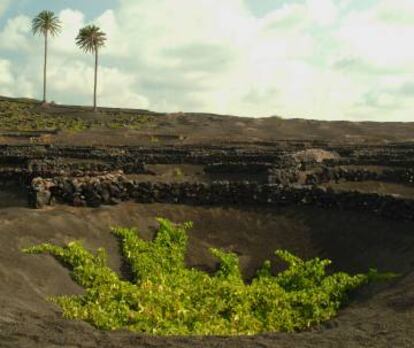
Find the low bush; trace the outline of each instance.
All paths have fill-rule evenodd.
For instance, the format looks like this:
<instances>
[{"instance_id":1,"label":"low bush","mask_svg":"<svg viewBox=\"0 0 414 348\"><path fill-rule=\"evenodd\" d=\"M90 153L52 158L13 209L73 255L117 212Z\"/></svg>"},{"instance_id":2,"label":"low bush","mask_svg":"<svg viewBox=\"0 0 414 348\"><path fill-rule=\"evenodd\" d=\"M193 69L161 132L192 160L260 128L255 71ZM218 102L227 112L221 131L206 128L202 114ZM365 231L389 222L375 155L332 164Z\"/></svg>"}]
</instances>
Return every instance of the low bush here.
<instances>
[{"instance_id":1,"label":"low bush","mask_svg":"<svg viewBox=\"0 0 414 348\"><path fill-rule=\"evenodd\" d=\"M136 114L112 113L104 109L100 111L99 117L95 118L84 117L85 111L79 110L78 115L66 115L64 110L61 114L51 114L44 110L37 108L37 104L33 102L10 101L0 100L0 130L5 131L57 131L62 130L74 132L80 132L92 128L100 128L119 129L123 128L137 130L152 122L152 117L148 115Z\"/></svg>"},{"instance_id":2,"label":"low bush","mask_svg":"<svg viewBox=\"0 0 414 348\"><path fill-rule=\"evenodd\" d=\"M158 219L160 227L153 241L143 241L134 229L116 227L112 229L113 234L119 238L124 258L130 264L133 277L130 281L122 279L106 265L106 252L101 248L94 254L86 250L80 242L72 242L64 247L48 244L39 245L23 250L29 254L49 253L71 268L72 279L87 290L83 296L61 296L50 299L61 307L66 318L84 320L101 329L110 330L125 328L136 332L158 335L250 335L266 332L293 331L302 330L332 318L346 301L348 293L373 279L380 278L378 273L373 270L366 274L351 275L344 273L327 274L324 269L332 262L316 258L308 261L304 261L286 251L278 250L275 254L287 264L287 269L275 275L271 273L271 263L267 260L249 284L243 280L237 255L212 248L211 252L218 260L220 265L216 273L212 275L193 268L186 267L185 260L188 239L187 232L192 223L177 225L165 219Z\"/></svg>"}]
</instances>

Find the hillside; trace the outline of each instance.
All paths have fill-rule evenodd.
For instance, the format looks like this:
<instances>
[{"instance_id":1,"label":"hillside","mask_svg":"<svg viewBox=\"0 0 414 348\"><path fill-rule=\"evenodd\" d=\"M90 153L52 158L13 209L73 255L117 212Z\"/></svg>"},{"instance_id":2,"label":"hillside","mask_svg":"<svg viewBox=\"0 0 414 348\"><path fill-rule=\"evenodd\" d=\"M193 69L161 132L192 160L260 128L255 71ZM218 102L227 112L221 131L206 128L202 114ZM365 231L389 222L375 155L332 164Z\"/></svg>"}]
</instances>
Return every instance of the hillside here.
<instances>
[{"instance_id":1,"label":"hillside","mask_svg":"<svg viewBox=\"0 0 414 348\"><path fill-rule=\"evenodd\" d=\"M157 113L145 110L106 108L100 108L99 113L94 113L87 107L70 106L53 104L46 108L40 106L40 101L0 97L0 143L23 143L32 138L31 142L41 142L63 144L94 145L149 145L153 146L166 145L221 144L235 143L242 144L259 144L277 142L282 140L319 141L354 144L399 142L414 141L414 123L383 123L369 122L323 121L299 119L285 119L277 117L261 118L253 118L197 113Z\"/></svg>"},{"instance_id":2,"label":"hillside","mask_svg":"<svg viewBox=\"0 0 414 348\"><path fill-rule=\"evenodd\" d=\"M144 110L101 108L97 114L85 107L56 105L41 107L37 100L3 98L0 102L0 242L3 248L0 257L0 347L222 347L411 347L414 340L413 322L414 316L414 123L330 122L276 118L254 118L188 113L157 113ZM131 275L122 260L118 242L110 232L110 226L137 227L145 240L153 238L158 215L178 223L190 220L194 222L194 231L190 233L186 265L211 273L217 270L217 261L208 252L209 247L219 247L238 255L243 276L248 282L265 259L275 260L274 249L286 249L304 259L319 257L333 260L331 271L366 272L371 268L398 273L399 277L384 283L371 284L350 294L350 303L329 321L299 333L271 333L248 337L165 337L147 336L122 330L110 332L102 331L85 322L64 319L59 308L46 300L50 296L82 294L84 290L70 278L68 269L48 255L23 255L22 248L45 242L61 245L80 239L91 251L103 246L108 251L108 265L124 280ZM281 270L283 265L275 265L273 271Z\"/></svg>"}]
</instances>

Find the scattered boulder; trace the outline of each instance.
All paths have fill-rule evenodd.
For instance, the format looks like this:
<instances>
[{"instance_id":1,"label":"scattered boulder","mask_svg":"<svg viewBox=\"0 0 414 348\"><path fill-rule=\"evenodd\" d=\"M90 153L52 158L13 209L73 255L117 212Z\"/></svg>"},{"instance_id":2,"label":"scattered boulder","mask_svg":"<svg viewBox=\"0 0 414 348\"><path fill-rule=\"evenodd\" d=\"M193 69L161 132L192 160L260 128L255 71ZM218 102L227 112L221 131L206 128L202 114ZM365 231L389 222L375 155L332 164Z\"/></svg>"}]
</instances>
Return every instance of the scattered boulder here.
<instances>
[{"instance_id":1,"label":"scattered boulder","mask_svg":"<svg viewBox=\"0 0 414 348\"><path fill-rule=\"evenodd\" d=\"M293 154L292 156L296 161L301 162L314 162L321 163L326 160L339 160L341 156L337 153L332 151L327 151L322 149L316 148L313 149L309 149L301 151L298 152Z\"/></svg>"},{"instance_id":2,"label":"scattered boulder","mask_svg":"<svg viewBox=\"0 0 414 348\"><path fill-rule=\"evenodd\" d=\"M29 196L29 204L36 208L42 208L53 203L52 196L52 189L55 185L52 180L48 179L44 179L39 177L33 179Z\"/></svg>"}]
</instances>

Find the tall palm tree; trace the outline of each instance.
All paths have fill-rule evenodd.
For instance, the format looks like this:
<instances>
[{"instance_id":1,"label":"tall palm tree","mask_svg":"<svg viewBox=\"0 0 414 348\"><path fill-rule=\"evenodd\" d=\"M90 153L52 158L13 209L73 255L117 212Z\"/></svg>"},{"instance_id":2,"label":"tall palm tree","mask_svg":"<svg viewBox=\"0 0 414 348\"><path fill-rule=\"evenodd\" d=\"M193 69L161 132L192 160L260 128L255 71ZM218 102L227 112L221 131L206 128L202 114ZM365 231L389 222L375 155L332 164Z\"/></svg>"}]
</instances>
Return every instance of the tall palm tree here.
<instances>
[{"instance_id":1,"label":"tall palm tree","mask_svg":"<svg viewBox=\"0 0 414 348\"><path fill-rule=\"evenodd\" d=\"M43 83L43 102L46 103L46 86L47 64L48 36L54 37L60 33L62 28L61 26L61 22L57 16L51 11L44 10L37 15L32 21L32 29L33 35L39 34L44 36L44 60Z\"/></svg>"},{"instance_id":2,"label":"tall palm tree","mask_svg":"<svg viewBox=\"0 0 414 348\"><path fill-rule=\"evenodd\" d=\"M88 25L80 30L78 35L76 38L76 44L86 53L91 53L95 54L95 68L94 89L94 93L93 106L95 113L97 110L97 101L96 103L97 95L97 86L98 64L98 53L99 49L105 46L106 34L98 27L94 25Z\"/></svg>"}]
</instances>

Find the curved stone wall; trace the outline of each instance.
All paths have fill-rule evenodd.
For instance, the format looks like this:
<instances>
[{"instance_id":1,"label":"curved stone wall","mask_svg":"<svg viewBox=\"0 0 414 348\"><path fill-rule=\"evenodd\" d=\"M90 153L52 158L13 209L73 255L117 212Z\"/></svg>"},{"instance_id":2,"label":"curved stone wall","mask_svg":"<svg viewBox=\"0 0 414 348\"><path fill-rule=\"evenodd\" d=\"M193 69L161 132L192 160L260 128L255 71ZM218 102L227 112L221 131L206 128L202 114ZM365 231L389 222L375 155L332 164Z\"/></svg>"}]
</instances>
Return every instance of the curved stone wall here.
<instances>
[{"instance_id":1,"label":"curved stone wall","mask_svg":"<svg viewBox=\"0 0 414 348\"><path fill-rule=\"evenodd\" d=\"M333 181L339 181L341 180L358 182L363 181L379 181L399 183L414 183L414 169L410 168L399 168L385 169L382 171L374 171L367 169L356 169L323 167L319 169L307 174L306 179L306 184L311 185L316 185Z\"/></svg>"},{"instance_id":2,"label":"curved stone wall","mask_svg":"<svg viewBox=\"0 0 414 348\"><path fill-rule=\"evenodd\" d=\"M272 205L276 206L299 205L309 205L327 208L364 211L389 218L414 220L414 200L382 195L374 193L346 192L336 192L332 190L310 186L265 185L260 185L256 183L242 182L237 183L225 181L210 184L204 183L164 183L138 182L128 179L120 172L97 177L70 178L66 177L58 177L50 179L35 178L32 183L29 198L30 204L35 207L41 207L56 200L76 206L86 206L97 207L103 204L116 204L122 201L133 200L144 203L160 202L165 203L176 203L200 205Z\"/></svg>"},{"instance_id":3,"label":"curved stone wall","mask_svg":"<svg viewBox=\"0 0 414 348\"><path fill-rule=\"evenodd\" d=\"M313 205L329 208L362 210L388 217L413 219L413 205L412 200L389 196L355 192L336 192L315 186L323 183L340 180L355 181L377 180L407 184L414 181L414 150L412 145L356 146L330 147L326 145L327 150L337 152L341 157L319 163L312 161L299 161L292 156L299 147L275 146L219 147L215 146L149 147L85 147L44 145L0 146L0 181L12 181L28 187L30 206L39 207L59 201L77 206L98 206L102 204L116 204L127 199L142 202L156 202L198 204L218 204ZM248 177L251 181L223 181L211 183L154 183L129 180L124 174L149 174L145 164L201 164L208 174L242 174L241 178ZM340 168L340 163L357 164L376 163L390 168L379 170ZM266 180L251 182L259 174Z\"/></svg>"}]
</instances>

